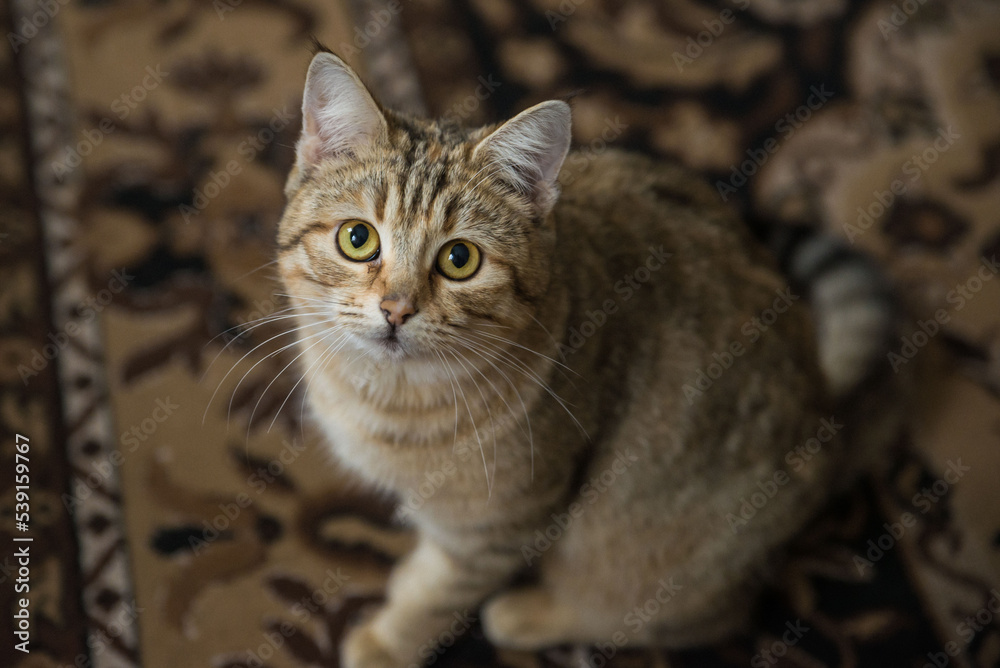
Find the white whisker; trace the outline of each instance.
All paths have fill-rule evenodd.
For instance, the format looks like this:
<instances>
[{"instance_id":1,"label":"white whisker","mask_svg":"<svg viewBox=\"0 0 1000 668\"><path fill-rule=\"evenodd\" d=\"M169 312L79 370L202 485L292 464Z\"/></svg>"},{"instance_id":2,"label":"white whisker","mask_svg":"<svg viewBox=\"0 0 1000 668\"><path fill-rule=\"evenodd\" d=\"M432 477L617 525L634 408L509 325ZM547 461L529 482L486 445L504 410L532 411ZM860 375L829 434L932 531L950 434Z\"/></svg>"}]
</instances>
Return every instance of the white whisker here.
<instances>
[{"instance_id":1,"label":"white whisker","mask_svg":"<svg viewBox=\"0 0 1000 668\"><path fill-rule=\"evenodd\" d=\"M486 461L485 452L473 412L466 396L466 393L453 369L450 364L446 364L449 371L454 376L462 395L462 398L467 410L480 451L484 468L484 474L486 479L488 499L492 498L492 486L489 474L488 465ZM446 346L443 352L450 352Z\"/></svg>"},{"instance_id":2,"label":"white whisker","mask_svg":"<svg viewBox=\"0 0 1000 668\"><path fill-rule=\"evenodd\" d=\"M532 481L534 472L533 461L533 436L529 414L521 394L513 382L499 367L485 356L489 355L498 361L502 361L490 353L484 346L480 346L463 337L459 343L488 363L491 367L505 379L518 398L522 407L527 429L519 424L521 430L529 440L529 445L531 461L531 475ZM507 408L513 418L514 411L502 394L485 374L477 368L478 373L485 379Z\"/></svg>"}]
</instances>

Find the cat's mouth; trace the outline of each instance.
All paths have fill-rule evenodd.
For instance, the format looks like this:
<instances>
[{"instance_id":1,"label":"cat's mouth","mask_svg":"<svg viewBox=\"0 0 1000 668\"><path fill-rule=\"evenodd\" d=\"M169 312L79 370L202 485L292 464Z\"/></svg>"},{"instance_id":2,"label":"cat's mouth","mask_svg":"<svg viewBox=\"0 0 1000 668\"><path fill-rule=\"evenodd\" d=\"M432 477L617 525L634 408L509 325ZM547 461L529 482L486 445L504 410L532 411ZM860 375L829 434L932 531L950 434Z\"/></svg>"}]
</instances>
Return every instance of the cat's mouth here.
<instances>
[{"instance_id":1,"label":"cat's mouth","mask_svg":"<svg viewBox=\"0 0 1000 668\"><path fill-rule=\"evenodd\" d=\"M397 328L391 327L375 338L375 342L382 351L394 356L401 356L407 351L407 347L400 338Z\"/></svg>"}]
</instances>

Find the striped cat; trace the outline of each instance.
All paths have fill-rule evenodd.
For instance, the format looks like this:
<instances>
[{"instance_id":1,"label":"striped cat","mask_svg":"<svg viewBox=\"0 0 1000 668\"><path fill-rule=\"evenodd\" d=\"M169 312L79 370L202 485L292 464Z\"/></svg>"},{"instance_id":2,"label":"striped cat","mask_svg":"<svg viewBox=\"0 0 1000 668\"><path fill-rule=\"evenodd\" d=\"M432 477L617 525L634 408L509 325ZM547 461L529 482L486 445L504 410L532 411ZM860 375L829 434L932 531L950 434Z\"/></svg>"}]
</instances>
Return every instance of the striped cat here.
<instances>
[{"instance_id":1,"label":"striped cat","mask_svg":"<svg viewBox=\"0 0 1000 668\"><path fill-rule=\"evenodd\" d=\"M303 125L278 237L280 272L297 312L311 409L338 460L370 484L397 495L419 536L417 548L393 571L384 607L348 634L341 651L347 668L408 667L427 661L458 616L480 613L486 635L498 646L533 649L565 643L681 646L712 641L742 628L775 554L861 461L845 444L852 429L850 397L879 355L895 323L887 293L872 264L825 238L803 234L782 240L792 284L709 187L673 165L614 150L570 161L571 113L564 101L544 101L498 126L472 128L409 117L381 107L351 69L335 55L320 50L309 67L303 103Z\"/></svg>"}]
</instances>

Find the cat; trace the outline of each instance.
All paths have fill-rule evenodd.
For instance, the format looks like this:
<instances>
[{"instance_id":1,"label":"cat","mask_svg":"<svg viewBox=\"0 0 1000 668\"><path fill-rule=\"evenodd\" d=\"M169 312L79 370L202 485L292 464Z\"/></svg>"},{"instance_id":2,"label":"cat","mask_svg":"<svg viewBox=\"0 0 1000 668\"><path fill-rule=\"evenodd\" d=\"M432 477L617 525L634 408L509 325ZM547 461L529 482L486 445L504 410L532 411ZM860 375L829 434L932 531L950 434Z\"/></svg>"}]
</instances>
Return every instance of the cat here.
<instances>
[{"instance_id":1,"label":"cat","mask_svg":"<svg viewBox=\"0 0 1000 668\"><path fill-rule=\"evenodd\" d=\"M297 315L309 406L337 460L372 486L398 496L418 537L415 549L391 573L385 605L349 633L340 650L346 668L418 667L433 655L459 615L479 615L487 637L498 646L531 651L565 643L684 646L714 641L744 628L758 591L782 547L870 456L853 445L850 395L864 382L895 326L890 294L874 265L837 242L803 230L785 238L786 280L769 252L705 183L674 164L616 150L571 154L571 108L562 100L543 101L499 125L475 128L412 117L381 107L350 66L321 47L307 69L302 126L277 239L280 275Z\"/></svg>"}]
</instances>

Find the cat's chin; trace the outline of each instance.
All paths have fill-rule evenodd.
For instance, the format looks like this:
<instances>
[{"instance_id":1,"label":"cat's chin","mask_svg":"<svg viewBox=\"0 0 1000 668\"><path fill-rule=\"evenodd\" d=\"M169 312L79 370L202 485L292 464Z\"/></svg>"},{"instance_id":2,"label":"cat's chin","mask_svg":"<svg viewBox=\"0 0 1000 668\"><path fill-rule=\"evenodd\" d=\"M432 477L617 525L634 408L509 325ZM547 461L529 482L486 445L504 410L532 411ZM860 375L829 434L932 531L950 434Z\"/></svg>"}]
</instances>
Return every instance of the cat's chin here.
<instances>
[{"instance_id":1,"label":"cat's chin","mask_svg":"<svg viewBox=\"0 0 1000 668\"><path fill-rule=\"evenodd\" d=\"M377 355L394 362L398 362L413 358L420 356L419 351L412 341L407 341L395 336L384 335L373 337L368 340L368 344L371 353Z\"/></svg>"}]
</instances>

